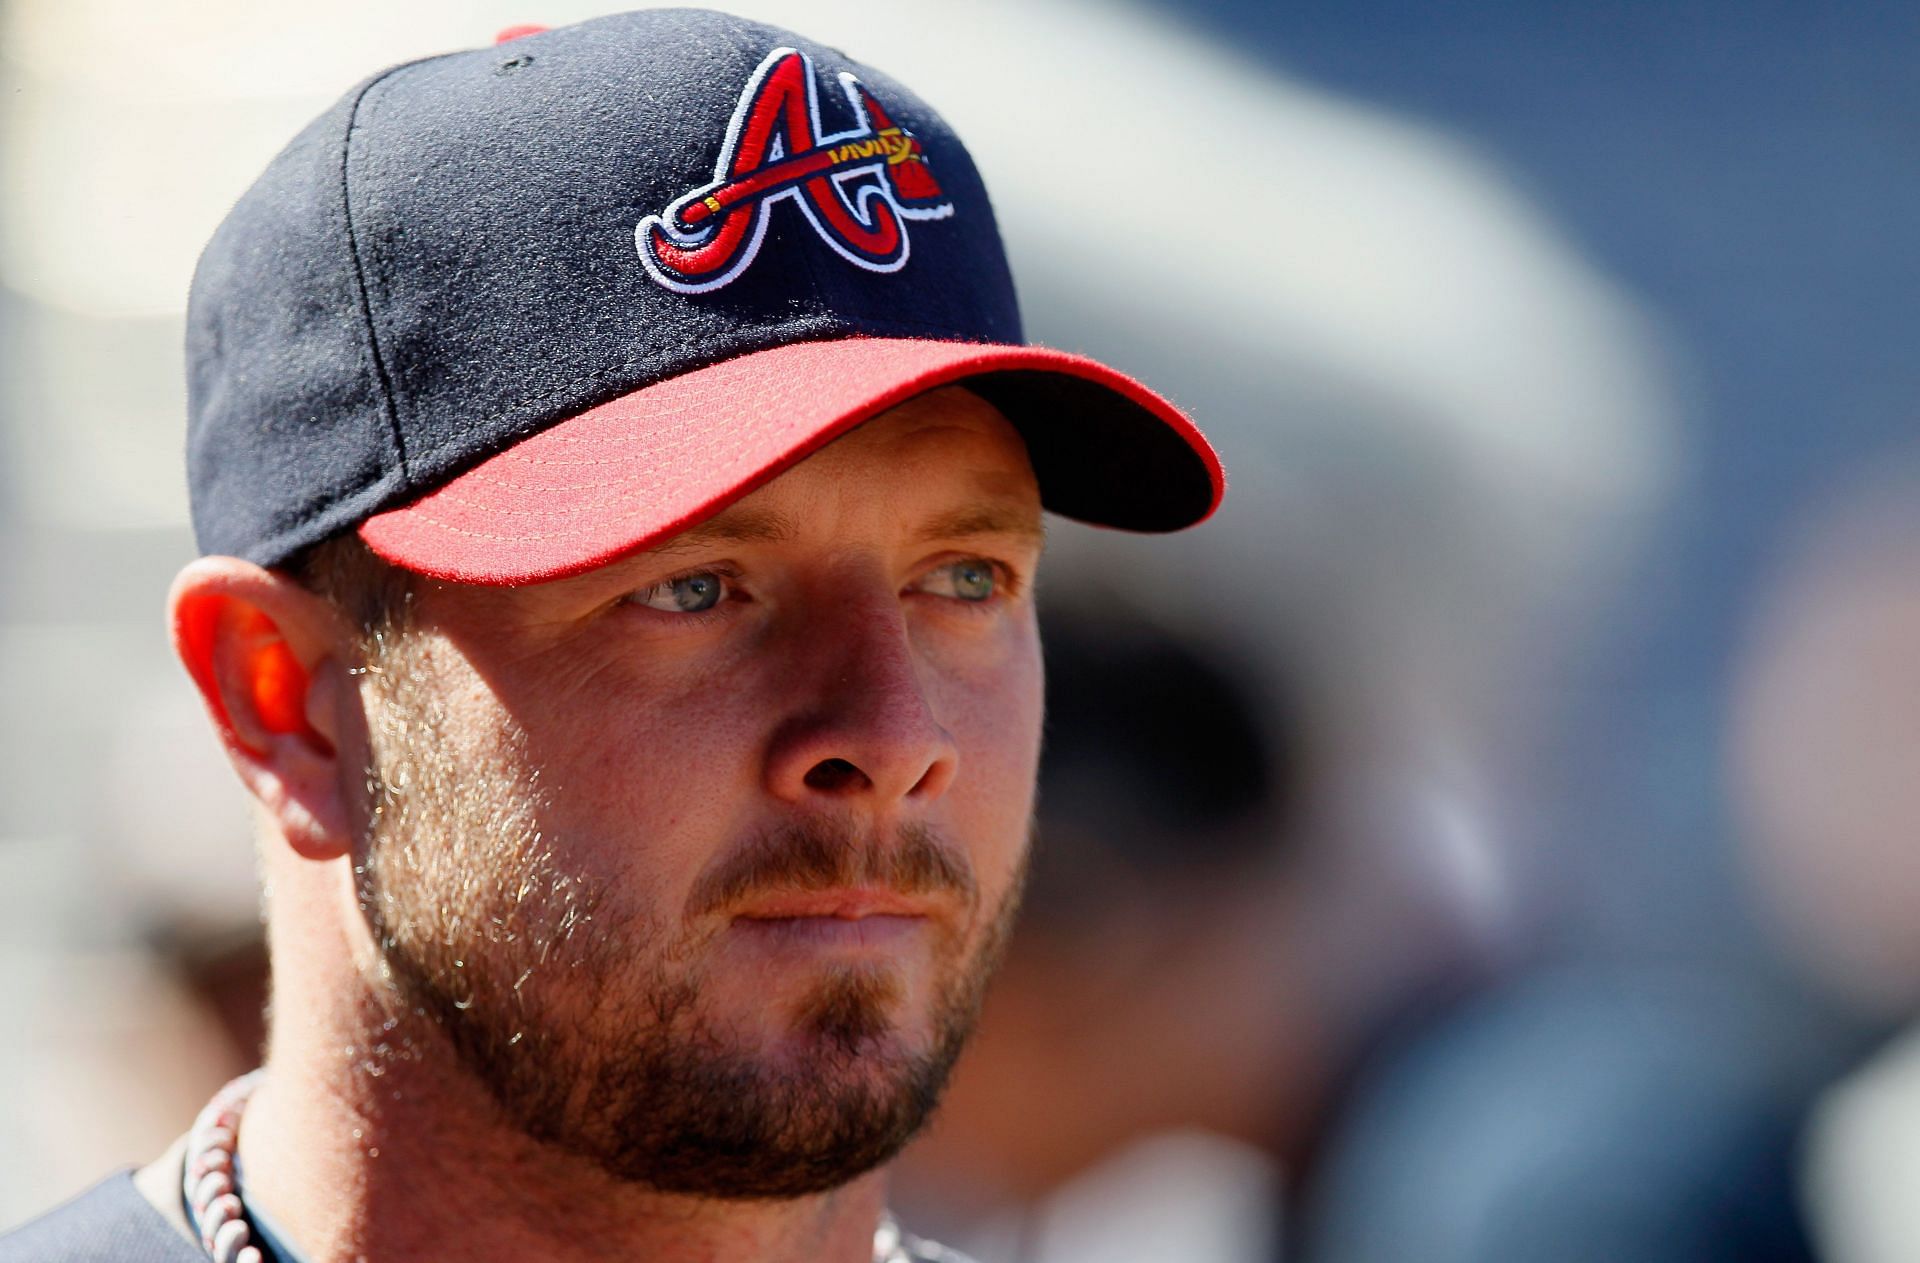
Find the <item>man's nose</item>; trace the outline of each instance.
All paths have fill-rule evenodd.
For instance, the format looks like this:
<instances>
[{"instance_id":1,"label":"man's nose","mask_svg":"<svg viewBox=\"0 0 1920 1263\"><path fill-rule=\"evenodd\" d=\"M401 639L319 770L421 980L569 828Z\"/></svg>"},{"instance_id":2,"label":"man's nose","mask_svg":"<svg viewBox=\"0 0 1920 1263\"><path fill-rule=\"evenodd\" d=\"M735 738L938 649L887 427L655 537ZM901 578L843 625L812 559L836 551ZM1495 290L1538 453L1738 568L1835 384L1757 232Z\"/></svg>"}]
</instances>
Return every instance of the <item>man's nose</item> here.
<instances>
[{"instance_id":1,"label":"man's nose","mask_svg":"<svg viewBox=\"0 0 1920 1263\"><path fill-rule=\"evenodd\" d=\"M957 772L959 752L952 735L941 725L930 698L928 672L916 651L897 594L885 598L837 605L794 632L799 641L794 661L804 665L791 682L803 702L791 711L772 737L767 766L768 788L775 796L797 803L828 800L845 807L861 803L884 809L910 801L931 802L943 793Z\"/></svg>"}]
</instances>

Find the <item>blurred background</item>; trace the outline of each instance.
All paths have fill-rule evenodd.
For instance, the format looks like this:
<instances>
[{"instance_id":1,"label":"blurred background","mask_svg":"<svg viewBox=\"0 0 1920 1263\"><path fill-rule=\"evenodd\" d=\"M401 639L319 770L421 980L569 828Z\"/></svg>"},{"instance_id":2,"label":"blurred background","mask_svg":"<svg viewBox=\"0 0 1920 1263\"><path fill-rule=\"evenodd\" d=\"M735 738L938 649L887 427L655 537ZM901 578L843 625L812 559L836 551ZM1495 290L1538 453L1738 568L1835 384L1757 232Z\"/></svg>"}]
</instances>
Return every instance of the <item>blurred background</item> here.
<instances>
[{"instance_id":1,"label":"blurred background","mask_svg":"<svg viewBox=\"0 0 1920 1263\"><path fill-rule=\"evenodd\" d=\"M1108 358L1187 405L1224 451L1234 494L1205 530L1149 542L1056 524L1043 600L1050 650L1049 754L1031 912L941 1118L899 1172L902 1219L992 1263L1107 1261L1887 1260L1920 1257L1920 991L1920 446L1920 233L1920 9L1872 4L1362 3L740 0L728 7L801 29L909 81L965 135L996 199L1034 339ZM187 557L180 315L196 251L240 190L305 120L379 66L609 9L572 1L0 0L0 1224L11 1224L170 1142L216 1085L256 1058L262 966L246 809L166 648L160 614L167 582Z\"/></svg>"}]
</instances>

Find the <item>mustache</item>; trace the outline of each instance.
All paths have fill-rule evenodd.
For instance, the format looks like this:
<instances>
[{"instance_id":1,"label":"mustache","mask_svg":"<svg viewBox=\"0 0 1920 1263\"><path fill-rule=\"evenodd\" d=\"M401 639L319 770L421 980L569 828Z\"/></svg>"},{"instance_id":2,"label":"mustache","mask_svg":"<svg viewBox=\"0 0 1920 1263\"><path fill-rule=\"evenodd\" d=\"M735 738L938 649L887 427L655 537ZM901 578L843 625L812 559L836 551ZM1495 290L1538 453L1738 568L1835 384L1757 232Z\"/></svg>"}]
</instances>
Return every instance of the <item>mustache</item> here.
<instances>
[{"instance_id":1,"label":"mustache","mask_svg":"<svg viewBox=\"0 0 1920 1263\"><path fill-rule=\"evenodd\" d=\"M717 913L753 894L872 886L910 895L949 895L971 908L979 895L970 862L960 849L924 823L900 824L890 846L854 826L851 821L813 817L763 833L729 856L697 881L688 902L690 916Z\"/></svg>"}]
</instances>

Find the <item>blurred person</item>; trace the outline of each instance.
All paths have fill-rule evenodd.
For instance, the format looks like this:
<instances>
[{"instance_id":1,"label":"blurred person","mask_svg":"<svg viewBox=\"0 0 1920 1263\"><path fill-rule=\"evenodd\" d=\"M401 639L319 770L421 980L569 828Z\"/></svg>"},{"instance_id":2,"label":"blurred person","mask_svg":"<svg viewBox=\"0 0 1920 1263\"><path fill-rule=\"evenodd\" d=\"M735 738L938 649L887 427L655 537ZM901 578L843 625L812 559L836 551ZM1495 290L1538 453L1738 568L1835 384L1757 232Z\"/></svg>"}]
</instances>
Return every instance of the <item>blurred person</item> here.
<instances>
[{"instance_id":1,"label":"blurred person","mask_svg":"<svg viewBox=\"0 0 1920 1263\"><path fill-rule=\"evenodd\" d=\"M1626 1258L1657 1263L1805 1263L1814 1258L1794 1178L1807 1086L1781 1068L1802 1051L1808 1032L1784 1030L1777 996L1704 971L1547 960L1515 971L1438 1015L1358 1066L1338 1129L1302 1194L1298 1258L1315 1263L1363 1263L1410 1256L1437 1263L1482 1263L1509 1258L1580 1263Z\"/></svg>"},{"instance_id":2,"label":"blurred person","mask_svg":"<svg viewBox=\"0 0 1920 1263\"><path fill-rule=\"evenodd\" d=\"M1032 596L1045 508L1102 524L1161 533L1207 518L1224 488L1217 458L1181 412L1099 362L1025 345L991 209L967 155L940 119L895 81L789 32L701 10L627 14L398 67L364 83L292 142L233 210L201 258L189 313L190 477L201 556L174 583L174 644L258 813L274 989L265 1067L223 1088L170 1152L0 1241L0 1259L575 1258L956 1259L899 1231L886 1213L885 1166L927 1118L964 1040L1019 900L1040 741L1042 667Z\"/></svg>"},{"instance_id":3,"label":"blurred person","mask_svg":"<svg viewBox=\"0 0 1920 1263\"><path fill-rule=\"evenodd\" d=\"M1743 826L1745 869L1775 939L1836 1008L1866 1032L1866 1056L1816 1102L1804 1150L1803 1192L1824 1258L1836 1263L1883 1263L1920 1254L1920 1218L1913 1193L1920 1171L1920 1046L1912 1021L1920 1010L1920 853L1913 836L1920 796L1914 757L1920 746L1920 676L1914 652L1920 627L1920 458L1904 446L1877 457L1865 471L1843 478L1796 524L1742 642L1729 725L1727 785Z\"/></svg>"},{"instance_id":4,"label":"blurred person","mask_svg":"<svg viewBox=\"0 0 1920 1263\"><path fill-rule=\"evenodd\" d=\"M1559 870L1537 841L1542 750L1564 713L1570 665L1610 630L1612 587L1668 471L1660 365L1632 310L1459 140L1297 88L1277 74L1269 101L1236 97L1290 187L1273 198L1282 222L1237 264L1249 279L1237 310L1260 313L1217 343L1168 349L1168 371L1215 402L1209 427L1244 490L1195 546L1168 539L1130 553L1062 531L1050 543L1048 610L1059 612L1063 590L1095 586L1145 624L1135 677L1183 660L1214 681L1188 715L1122 689L1128 651L1067 635L1083 672L1104 677L1113 710L1049 728L1049 757L1101 766L1111 803L1042 786L1041 835L1090 841L1038 852L1115 896L1082 911L1035 900L942 1116L902 1170L902 1202L983 1259L1054 1263L1083 1259L1264 1259L1378 1198L1406 1211L1383 1258L1420 1257L1422 1224L1438 1224L1449 1176L1505 1172L1526 1159L1499 1137L1446 1154L1444 1170L1394 1122L1351 1136L1385 1067L1418 1054L1471 995L1514 970ZM1180 812L1196 772L1164 748L1222 753L1220 679L1240 694L1227 709L1274 763L1230 835L1203 812ZM1156 41L1153 62L1102 59L1076 106L1092 114L1146 74L1178 81L1229 72L1183 63ZM1329 1169L1357 1144L1419 1154L1420 1165L1363 1189L1331 1216ZM1161 122L1204 130L1220 101L1201 91L1170 95ZM1129 171L1142 205L1158 194L1151 172ZM1103 315L1118 338L1131 316L1118 302ZM1201 184L1214 156L1200 148L1187 157ZM1505 1062L1515 1082L1544 1068Z\"/></svg>"},{"instance_id":5,"label":"blurred person","mask_svg":"<svg viewBox=\"0 0 1920 1263\"><path fill-rule=\"evenodd\" d=\"M1461 826L1387 768L1355 756L1333 673L1312 671L1285 617L1259 627L1166 619L1175 599L1166 555L1106 568L1069 551L1053 572L1042 624L1048 659L1048 704L1035 863L1025 918L938 1123L909 1152L900 1177L901 1202L979 1258L1005 1263L1182 1258L1228 1263L1276 1258L1288 1236L1296 1191L1340 1117L1349 1077L1372 1045L1484 976L1494 964L1499 926L1486 922L1474 843L1452 836ZM1186 575L1204 591L1244 560L1220 547ZM1365 866L1392 854L1409 857L1387 870Z\"/></svg>"}]
</instances>

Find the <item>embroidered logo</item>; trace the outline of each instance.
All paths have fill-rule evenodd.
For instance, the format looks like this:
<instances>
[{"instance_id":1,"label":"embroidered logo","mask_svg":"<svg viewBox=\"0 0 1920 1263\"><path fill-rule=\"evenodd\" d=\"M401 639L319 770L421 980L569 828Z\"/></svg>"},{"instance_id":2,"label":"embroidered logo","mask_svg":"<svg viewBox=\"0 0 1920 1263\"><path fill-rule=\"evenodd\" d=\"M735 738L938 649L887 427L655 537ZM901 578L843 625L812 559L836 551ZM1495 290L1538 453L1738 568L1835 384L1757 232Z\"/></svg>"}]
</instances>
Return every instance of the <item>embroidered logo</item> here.
<instances>
[{"instance_id":1,"label":"embroidered logo","mask_svg":"<svg viewBox=\"0 0 1920 1263\"><path fill-rule=\"evenodd\" d=\"M673 291L692 294L710 291L730 283L752 263L765 237L775 204L790 199L823 241L848 262L875 272L897 272L909 258L907 221L945 218L954 212L929 168L919 140L892 120L880 102L850 73L837 75L855 124L850 130L824 135L812 62L804 53L781 47L762 60L743 90L716 162L713 182L676 198L662 213L641 219L635 233L641 259L654 280Z\"/></svg>"}]
</instances>

